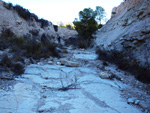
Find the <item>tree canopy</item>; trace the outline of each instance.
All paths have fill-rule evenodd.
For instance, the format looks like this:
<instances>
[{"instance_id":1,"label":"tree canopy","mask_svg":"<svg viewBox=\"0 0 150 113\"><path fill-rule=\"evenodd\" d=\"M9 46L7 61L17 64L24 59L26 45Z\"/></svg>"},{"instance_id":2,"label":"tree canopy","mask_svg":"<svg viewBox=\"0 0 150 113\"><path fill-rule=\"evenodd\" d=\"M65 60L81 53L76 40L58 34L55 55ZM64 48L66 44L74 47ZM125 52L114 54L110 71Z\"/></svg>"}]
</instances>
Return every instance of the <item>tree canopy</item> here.
<instances>
[{"instance_id":1,"label":"tree canopy","mask_svg":"<svg viewBox=\"0 0 150 113\"><path fill-rule=\"evenodd\" d=\"M90 8L86 8L79 12L79 19L75 18L74 23L73 21L76 31L78 32L79 36L85 39L91 39L93 38L92 35L95 31L101 27L102 27L101 22L105 16L106 14L104 8L100 7L102 6L97 6L95 12L94 10ZM100 25L97 24L100 23Z\"/></svg>"},{"instance_id":2,"label":"tree canopy","mask_svg":"<svg viewBox=\"0 0 150 113\"><path fill-rule=\"evenodd\" d=\"M98 22L100 22L101 25L102 18L103 20L106 15L106 13L103 7L99 6L96 6L95 15L96 15L95 18Z\"/></svg>"}]
</instances>

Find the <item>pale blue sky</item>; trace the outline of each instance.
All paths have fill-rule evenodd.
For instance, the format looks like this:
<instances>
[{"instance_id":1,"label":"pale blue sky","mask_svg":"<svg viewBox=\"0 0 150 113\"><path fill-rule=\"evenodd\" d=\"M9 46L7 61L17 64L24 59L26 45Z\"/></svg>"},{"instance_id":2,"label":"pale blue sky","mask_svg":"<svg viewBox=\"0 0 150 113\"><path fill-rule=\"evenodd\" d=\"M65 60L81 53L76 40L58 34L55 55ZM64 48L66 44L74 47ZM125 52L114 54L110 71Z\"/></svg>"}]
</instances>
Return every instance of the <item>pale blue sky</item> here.
<instances>
[{"instance_id":1,"label":"pale blue sky","mask_svg":"<svg viewBox=\"0 0 150 113\"><path fill-rule=\"evenodd\" d=\"M14 4L18 4L24 7L25 8L29 9L32 13L34 13L40 17L41 18L43 18L53 22L59 21L68 22L73 22L75 18L78 18L78 13L85 8L87 8L92 7L90 8L95 9L96 6L102 6L105 10L107 14L107 18L109 19L110 17L112 8L119 5L123 0L4 0L2 1L10 2Z\"/></svg>"}]
</instances>

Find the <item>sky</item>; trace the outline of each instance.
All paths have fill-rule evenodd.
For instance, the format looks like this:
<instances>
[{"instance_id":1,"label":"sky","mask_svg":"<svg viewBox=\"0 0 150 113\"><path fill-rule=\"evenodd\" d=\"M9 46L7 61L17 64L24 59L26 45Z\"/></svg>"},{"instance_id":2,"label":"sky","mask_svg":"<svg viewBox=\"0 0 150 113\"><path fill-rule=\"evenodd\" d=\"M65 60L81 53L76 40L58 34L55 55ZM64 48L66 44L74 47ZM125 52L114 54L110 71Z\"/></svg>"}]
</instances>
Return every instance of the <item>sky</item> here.
<instances>
[{"instance_id":1,"label":"sky","mask_svg":"<svg viewBox=\"0 0 150 113\"><path fill-rule=\"evenodd\" d=\"M54 23L55 22L61 21L64 22L73 22L75 18L78 18L79 11L81 11L85 8L91 8L95 10L96 6L102 6L105 10L107 15L107 19L109 19L111 15L111 12L112 8L118 6L124 0L4 0L2 1L13 3L15 5L17 4L22 6L27 9L29 9L30 12L36 14L39 18L43 18L50 21Z\"/></svg>"}]
</instances>

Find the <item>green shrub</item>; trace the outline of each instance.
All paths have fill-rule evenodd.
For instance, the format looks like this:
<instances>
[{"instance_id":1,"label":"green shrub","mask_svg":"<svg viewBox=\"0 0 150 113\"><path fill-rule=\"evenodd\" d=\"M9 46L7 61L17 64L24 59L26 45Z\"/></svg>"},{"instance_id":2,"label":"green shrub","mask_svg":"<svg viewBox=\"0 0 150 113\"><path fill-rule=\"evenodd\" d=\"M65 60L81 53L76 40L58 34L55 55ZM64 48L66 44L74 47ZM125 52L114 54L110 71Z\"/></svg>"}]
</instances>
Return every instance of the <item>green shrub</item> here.
<instances>
[{"instance_id":1,"label":"green shrub","mask_svg":"<svg viewBox=\"0 0 150 113\"><path fill-rule=\"evenodd\" d=\"M75 29L74 28L74 26L70 24L67 24L66 27L67 28L71 30Z\"/></svg>"},{"instance_id":2,"label":"green shrub","mask_svg":"<svg viewBox=\"0 0 150 113\"><path fill-rule=\"evenodd\" d=\"M112 12L112 14L116 14L116 12Z\"/></svg>"},{"instance_id":3,"label":"green shrub","mask_svg":"<svg viewBox=\"0 0 150 113\"><path fill-rule=\"evenodd\" d=\"M16 36L15 34L14 37L13 35L10 39L9 37L9 42L10 42L12 46L16 46L20 48L20 49L24 47L24 44L26 40L24 39L26 38Z\"/></svg>"},{"instance_id":4,"label":"green shrub","mask_svg":"<svg viewBox=\"0 0 150 113\"><path fill-rule=\"evenodd\" d=\"M2 57L1 62L0 60L0 65L6 67L10 67L11 65L11 61L7 54L3 54Z\"/></svg>"},{"instance_id":5,"label":"green shrub","mask_svg":"<svg viewBox=\"0 0 150 113\"><path fill-rule=\"evenodd\" d=\"M8 38L13 36L14 34L11 30L6 28L2 28L1 34L2 32L1 37L2 38L8 39Z\"/></svg>"},{"instance_id":6,"label":"green shrub","mask_svg":"<svg viewBox=\"0 0 150 113\"><path fill-rule=\"evenodd\" d=\"M63 25L58 26L61 27L66 27L66 26L62 24Z\"/></svg>"},{"instance_id":7,"label":"green shrub","mask_svg":"<svg viewBox=\"0 0 150 113\"><path fill-rule=\"evenodd\" d=\"M41 28L43 28L49 26L49 22L48 21L44 19L40 19L39 21L41 24Z\"/></svg>"},{"instance_id":8,"label":"green shrub","mask_svg":"<svg viewBox=\"0 0 150 113\"><path fill-rule=\"evenodd\" d=\"M89 48L92 43L91 44L91 39L84 39L80 38L79 40L78 38L77 44L78 48L82 48L86 49Z\"/></svg>"},{"instance_id":9,"label":"green shrub","mask_svg":"<svg viewBox=\"0 0 150 113\"><path fill-rule=\"evenodd\" d=\"M90 40L94 38L93 35L96 31L97 30L102 27L101 21L104 19L105 15L105 9L104 11L103 7L99 6L96 6L96 10L94 12L94 10L90 8L86 8L79 12L79 18L78 20L77 17L73 23L75 27L75 29L78 33L80 38L81 37L82 38L79 42L79 46L80 44L82 48L85 47L83 48L88 48L85 46L89 46L93 43L90 44L90 42L93 42ZM97 24L100 23L100 25ZM86 43L87 41L87 45ZM84 40L86 41L83 41Z\"/></svg>"},{"instance_id":10,"label":"green shrub","mask_svg":"<svg viewBox=\"0 0 150 113\"><path fill-rule=\"evenodd\" d=\"M12 3L5 3L4 1L3 5L5 8L9 10L13 8L13 7Z\"/></svg>"},{"instance_id":11,"label":"green shrub","mask_svg":"<svg viewBox=\"0 0 150 113\"><path fill-rule=\"evenodd\" d=\"M22 63L18 62L17 63L13 63L11 69L12 73L13 72L15 73L13 74L20 75L24 73L24 69L25 67Z\"/></svg>"},{"instance_id":12,"label":"green shrub","mask_svg":"<svg viewBox=\"0 0 150 113\"><path fill-rule=\"evenodd\" d=\"M26 20L30 20L31 14L28 9L26 9L20 6L21 5L16 5L15 7L14 5L14 10L17 12L19 16Z\"/></svg>"}]
</instances>

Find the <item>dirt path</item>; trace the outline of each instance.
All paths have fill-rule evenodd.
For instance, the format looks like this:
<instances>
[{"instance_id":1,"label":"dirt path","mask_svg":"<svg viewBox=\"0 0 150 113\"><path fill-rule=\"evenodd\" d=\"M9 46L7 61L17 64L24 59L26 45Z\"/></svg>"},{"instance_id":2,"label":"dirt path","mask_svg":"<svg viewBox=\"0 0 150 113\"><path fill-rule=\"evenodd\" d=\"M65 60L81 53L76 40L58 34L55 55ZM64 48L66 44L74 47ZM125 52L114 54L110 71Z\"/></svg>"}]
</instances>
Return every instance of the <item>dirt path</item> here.
<instances>
[{"instance_id":1,"label":"dirt path","mask_svg":"<svg viewBox=\"0 0 150 113\"><path fill-rule=\"evenodd\" d=\"M48 61L44 62L39 62L38 64L34 64L27 66L24 74L20 77L8 82L5 87L1 87L0 92L0 113L142 113L141 108L135 105L128 104L126 99L121 96L122 92L121 89L129 86L115 79L114 80L104 79L100 78L99 74L103 71L97 68L98 62L94 59L96 59L96 54L91 50L75 50L70 48L69 50L68 48L66 53L65 58L59 59L52 59Z\"/></svg>"}]
</instances>

